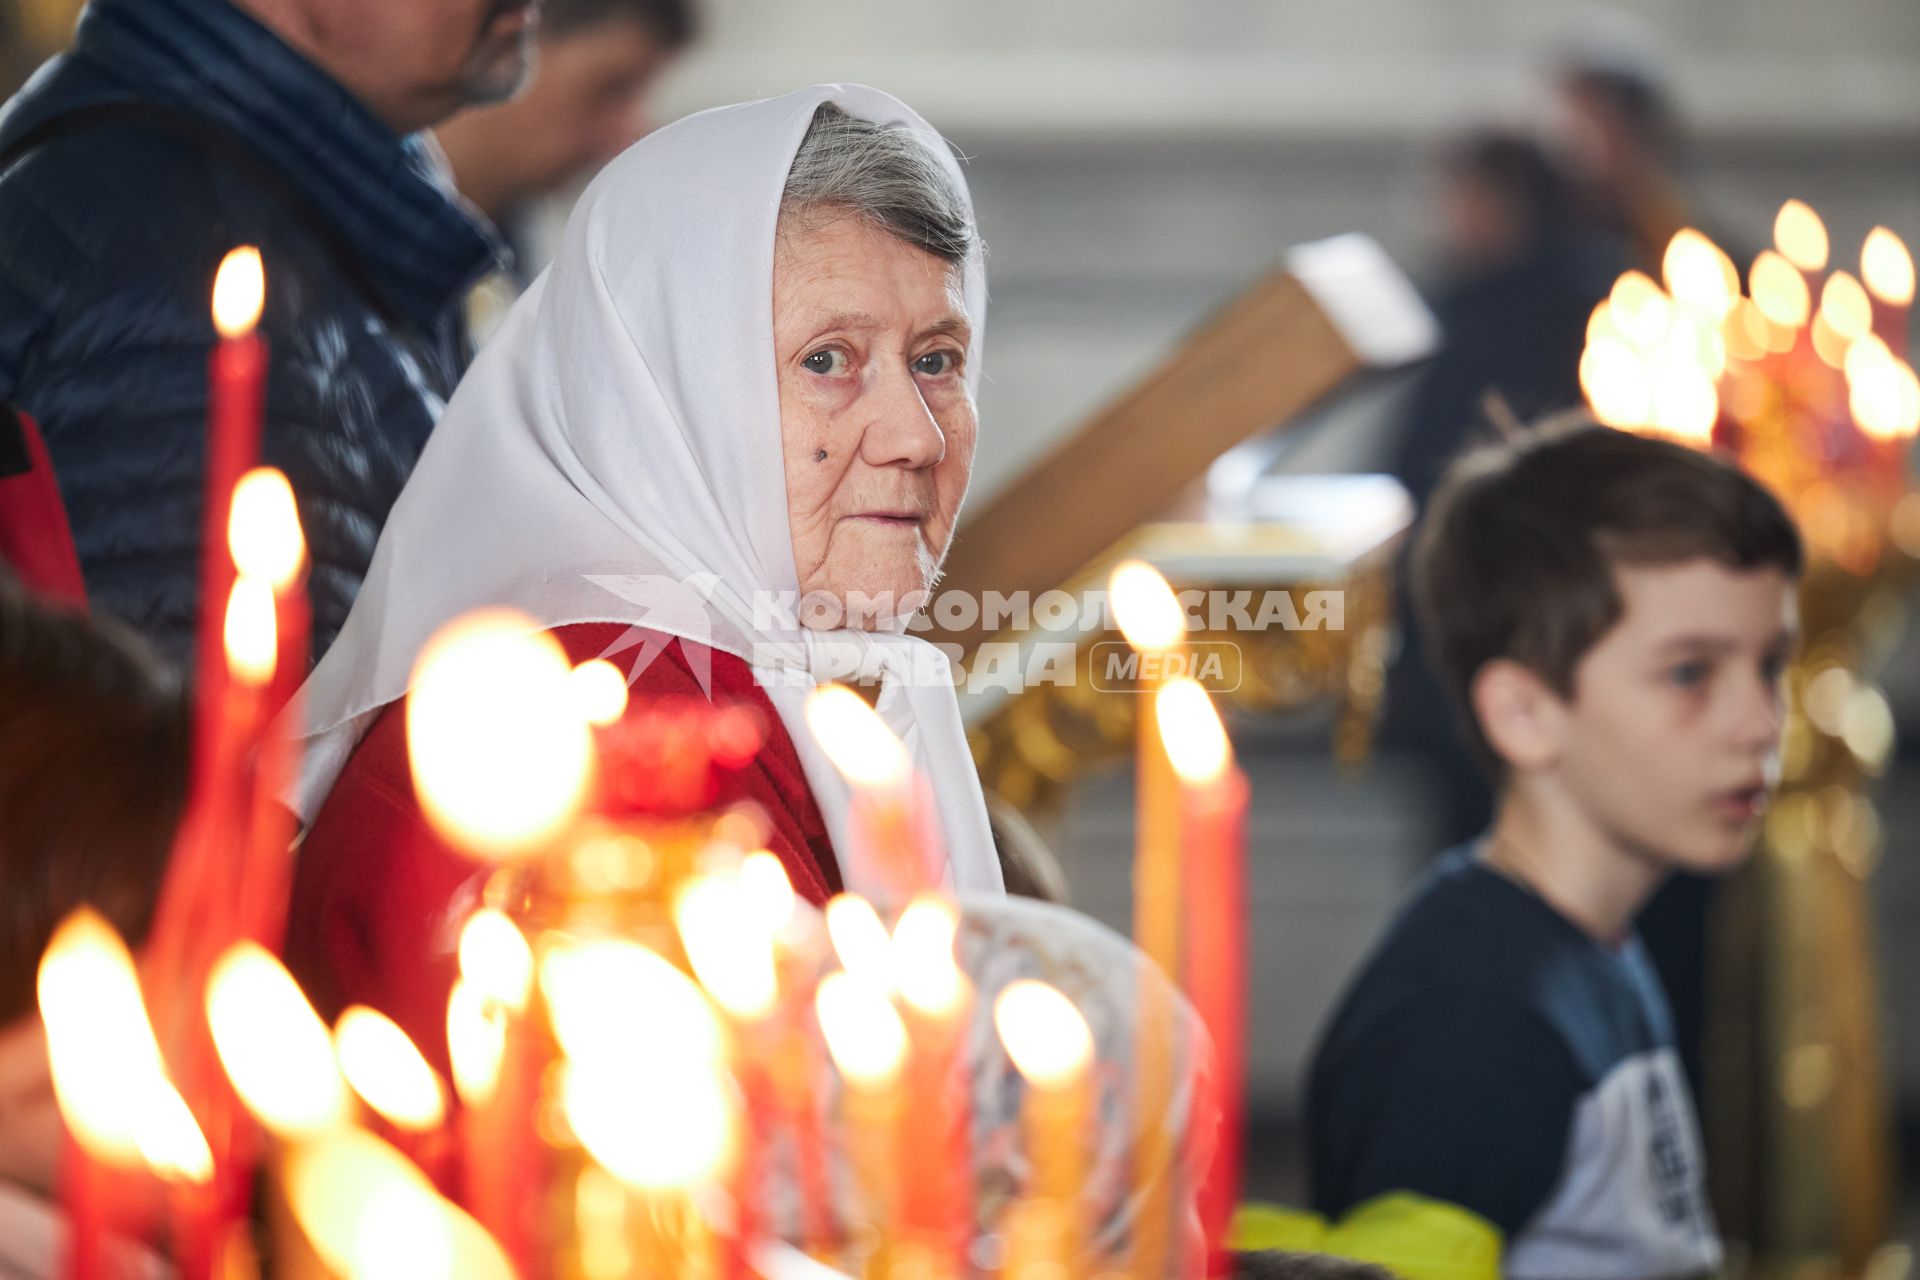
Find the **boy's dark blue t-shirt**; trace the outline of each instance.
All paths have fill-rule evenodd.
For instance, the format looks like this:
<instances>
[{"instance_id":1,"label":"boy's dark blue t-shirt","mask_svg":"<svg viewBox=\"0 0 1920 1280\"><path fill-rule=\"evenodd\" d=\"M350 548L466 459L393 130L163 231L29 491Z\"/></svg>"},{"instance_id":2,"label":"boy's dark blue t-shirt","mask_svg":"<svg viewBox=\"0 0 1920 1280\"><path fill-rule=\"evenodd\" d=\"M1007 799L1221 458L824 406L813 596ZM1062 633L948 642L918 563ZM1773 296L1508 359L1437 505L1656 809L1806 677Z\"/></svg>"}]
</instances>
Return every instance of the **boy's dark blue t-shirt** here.
<instances>
[{"instance_id":1,"label":"boy's dark blue t-shirt","mask_svg":"<svg viewBox=\"0 0 1920 1280\"><path fill-rule=\"evenodd\" d=\"M1314 1208L1333 1218L1383 1193L1402 1189L1461 1206L1494 1223L1505 1234L1504 1275L1602 1280L1693 1275L1718 1267L1721 1249L1705 1198L1700 1138L1661 989L1635 936L1614 947L1598 943L1525 888L1487 867L1466 847L1445 854L1392 923L1334 1015L1311 1066L1308 1120Z\"/></svg>"}]
</instances>

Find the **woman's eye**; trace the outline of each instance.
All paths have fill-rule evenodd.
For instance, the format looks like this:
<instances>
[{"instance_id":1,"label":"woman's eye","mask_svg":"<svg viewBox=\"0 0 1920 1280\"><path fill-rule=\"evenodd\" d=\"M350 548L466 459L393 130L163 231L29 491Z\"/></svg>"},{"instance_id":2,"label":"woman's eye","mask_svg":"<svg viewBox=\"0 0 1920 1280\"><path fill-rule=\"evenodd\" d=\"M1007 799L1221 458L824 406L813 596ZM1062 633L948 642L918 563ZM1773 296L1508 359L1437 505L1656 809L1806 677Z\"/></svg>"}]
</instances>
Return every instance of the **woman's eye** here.
<instances>
[{"instance_id":1,"label":"woman's eye","mask_svg":"<svg viewBox=\"0 0 1920 1280\"><path fill-rule=\"evenodd\" d=\"M914 361L913 368L916 373L928 376L941 376L953 371L957 364L957 359L953 353L943 351L929 353L920 357Z\"/></svg>"},{"instance_id":2,"label":"woman's eye","mask_svg":"<svg viewBox=\"0 0 1920 1280\"><path fill-rule=\"evenodd\" d=\"M809 355L802 362L803 367L814 373L826 376L835 376L845 373L848 367L848 358L845 352L838 349L830 348Z\"/></svg>"},{"instance_id":3,"label":"woman's eye","mask_svg":"<svg viewBox=\"0 0 1920 1280\"><path fill-rule=\"evenodd\" d=\"M1689 661L1677 665L1669 670L1668 677L1671 683L1680 688L1693 688L1704 682L1711 672L1707 663L1700 661Z\"/></svg>"}]
</instances>

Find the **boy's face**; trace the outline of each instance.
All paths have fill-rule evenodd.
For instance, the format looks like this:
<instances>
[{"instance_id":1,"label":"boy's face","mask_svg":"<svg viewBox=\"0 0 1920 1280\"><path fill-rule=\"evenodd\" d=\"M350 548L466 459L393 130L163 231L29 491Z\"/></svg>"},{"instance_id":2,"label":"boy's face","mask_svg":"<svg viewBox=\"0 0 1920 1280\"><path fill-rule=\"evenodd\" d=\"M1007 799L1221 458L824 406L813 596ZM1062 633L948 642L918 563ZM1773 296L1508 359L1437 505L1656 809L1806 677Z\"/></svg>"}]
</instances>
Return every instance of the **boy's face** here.
<instances>
[{"instance_id":1,"label":"boy's face","mask_svg":"<svg viewBox=\"0 0 1920 1280\"><path fill-rule=\"evenodd\" d=\"M1582 659L1575 673L1574 697L1561 710L1557 769L1570 797L1614 844L1667 868L1709 873L1731 869L1745 857L1778 774L1778 747L1785 709L1784 669L1793 649L1797 615L1795 581L1777 568L1734 571L1704 558L1665 566L1616 565L1615 578L1624 606L1621 618Z\"/></svg>"}]
</instances>

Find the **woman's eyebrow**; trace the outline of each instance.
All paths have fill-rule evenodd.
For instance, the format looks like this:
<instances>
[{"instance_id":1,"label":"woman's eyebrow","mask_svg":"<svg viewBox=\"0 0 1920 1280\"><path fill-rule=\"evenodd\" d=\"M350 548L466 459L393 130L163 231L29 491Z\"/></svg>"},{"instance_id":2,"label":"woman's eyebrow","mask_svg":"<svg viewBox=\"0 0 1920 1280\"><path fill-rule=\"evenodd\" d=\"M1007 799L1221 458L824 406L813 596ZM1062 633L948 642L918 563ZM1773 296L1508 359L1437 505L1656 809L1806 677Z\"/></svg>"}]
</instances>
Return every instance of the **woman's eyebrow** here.
<instances>
[{"instance_id":1,"label":"woman's eyebrow","mask_svg":"<svg viewBox=\"0 0 1920 1280\"><path fill-rule=\"evenodd\" d=\"M817 320L815 332L820 333L835 330L867 332L886 327L881 319L868 312L847 310L823 313ZM915 339L941 334L949 334L970 337L972 325L966 316L957 312L949 314L917 331Z\"/></svg>"}]
</instances>

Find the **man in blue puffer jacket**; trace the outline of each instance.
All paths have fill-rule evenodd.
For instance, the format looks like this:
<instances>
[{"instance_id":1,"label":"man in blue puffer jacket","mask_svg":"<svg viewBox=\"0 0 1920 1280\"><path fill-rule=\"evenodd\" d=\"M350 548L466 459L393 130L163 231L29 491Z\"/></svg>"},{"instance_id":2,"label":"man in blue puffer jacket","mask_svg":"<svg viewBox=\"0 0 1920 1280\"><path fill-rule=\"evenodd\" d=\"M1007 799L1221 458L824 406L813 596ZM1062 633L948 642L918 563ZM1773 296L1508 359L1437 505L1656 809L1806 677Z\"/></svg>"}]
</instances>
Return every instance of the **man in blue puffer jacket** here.
<instances>
[{"instance_id":1,"label":"man in blue puffer jacket","mask_svg":"<svg viewBox=\"0 0 1920 1280\"><path fill-rule=\"evenodd\" d=\"M455 195L421 130L463 106L510 96L529 66L535 0L92 0L70 51L44 66L0 114L0 399L38 418L62 488L93 605L131 623L183 665L192 651L203 494L210 285L221 257L238 243L261 247L269 286L262 330L271 345L263 453L292 479L311 550L315 659L338 632L362 579L382 525L469 356L462 306L467 289L503 256L495 231Z\"/></svg>"}]
</instances>

